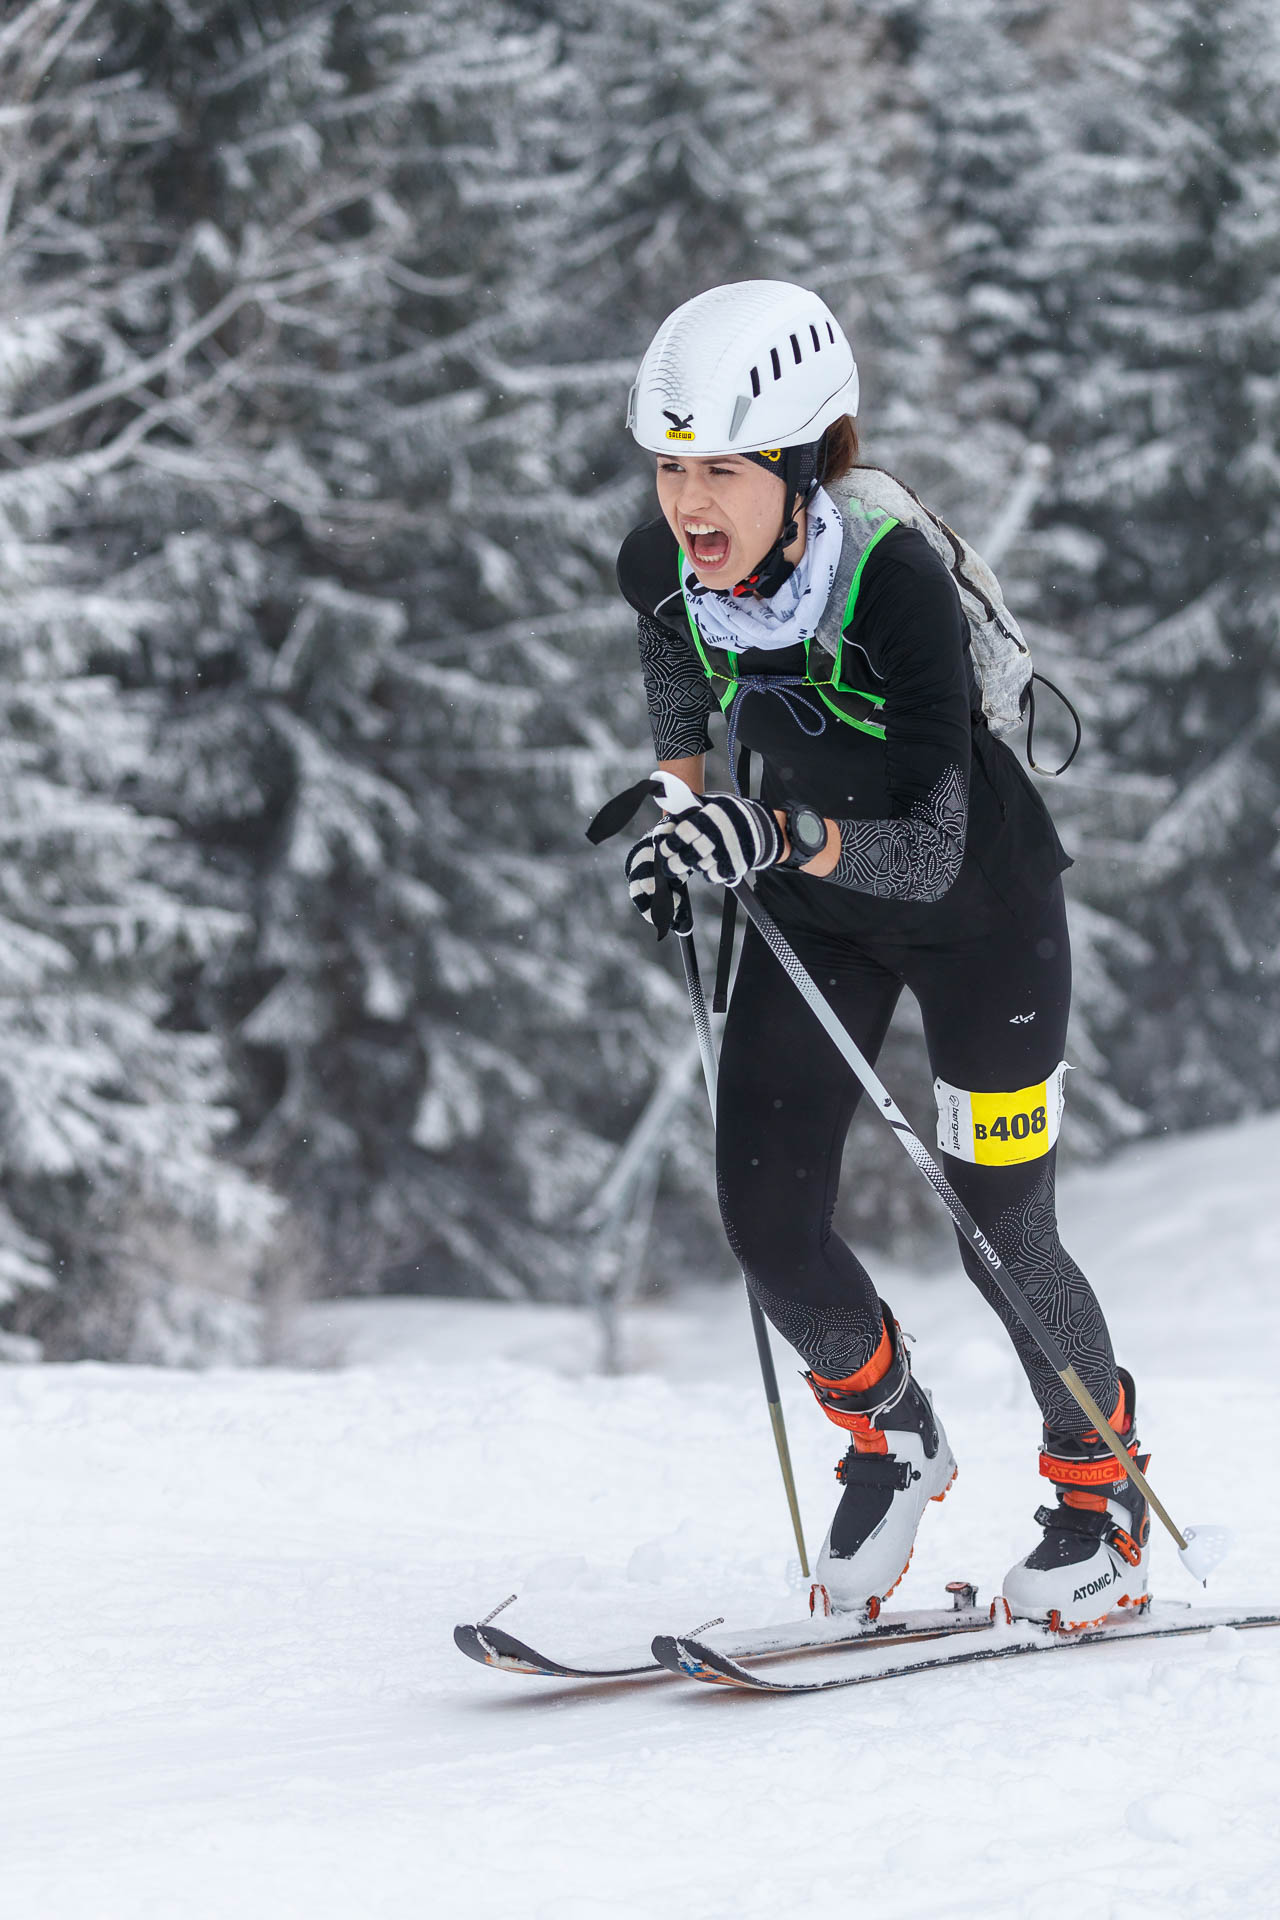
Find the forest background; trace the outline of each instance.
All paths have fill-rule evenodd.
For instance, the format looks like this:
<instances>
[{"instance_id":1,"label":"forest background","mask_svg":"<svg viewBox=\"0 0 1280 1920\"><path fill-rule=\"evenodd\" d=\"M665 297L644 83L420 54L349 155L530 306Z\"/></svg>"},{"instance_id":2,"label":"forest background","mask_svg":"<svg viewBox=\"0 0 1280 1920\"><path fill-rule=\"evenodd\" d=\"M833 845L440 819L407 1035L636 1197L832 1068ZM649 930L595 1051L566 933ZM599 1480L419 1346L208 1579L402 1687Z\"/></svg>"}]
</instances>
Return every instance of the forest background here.
<instances>
[{"instance_id":1,"label":"forest background","mask_svg":"<svg viewBox=\"0 0 1280 1920\"><path fill-rule=\"evenodd\" d=\"M1076 863L1069 877L1077 969L1069 1146L1079 1154L1280 1104L1277 828L1280 823L1280 23L1269 0L1033 5L1017 0L705 0L422 0L400 7L235 0L27 0L0 25L0 780L0 1343L7 1356L194 1361L269 1357L288 1302L306 1293L420 1290L599 1301L730 1269L713 1209L709 1132L676 959L651 943L626 902L617 852L582 837L592 810L652 762L631 623L611 580L618 542L649 509L650 479L622 426L628 382L653 326L682 298L731 277L793 278L820 289L845 320L862 368L864 457L904 477L996 563L1041 665L1081 707L1085 748L1049 798ZM859 1120L843 1221L861 1240L913 1244L929 1228L902 1156ZM910 1014L890 1038L881 1071L929 1138L933 1103Z\"/></svg>"}]
</instances>

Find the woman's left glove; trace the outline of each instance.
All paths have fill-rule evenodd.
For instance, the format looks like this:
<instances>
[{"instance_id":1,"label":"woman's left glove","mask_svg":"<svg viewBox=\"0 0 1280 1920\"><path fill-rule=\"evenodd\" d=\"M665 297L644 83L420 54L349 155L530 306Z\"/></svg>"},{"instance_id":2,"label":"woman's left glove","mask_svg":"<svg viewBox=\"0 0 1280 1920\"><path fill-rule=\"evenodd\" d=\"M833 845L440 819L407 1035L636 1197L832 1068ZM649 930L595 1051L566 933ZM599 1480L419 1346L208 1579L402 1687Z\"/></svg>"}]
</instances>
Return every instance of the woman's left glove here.
<instances>
[{"instance_id":1,"label":"woman's left glove","mask_svg":"<svg viewBox=\"0 0 1280 1920\"><path fill-rule=\"evenodd\" d=\"M654 828L630 849L625 862L625 869L631 901L646 922L656 930L660 941L670 929L682 936L692 931L692 917L687 883L666 874L667 885L660 893L654 846Z\"/></svg>"},{"instance_id":2,"label":"woman's left glove","mask_svg":"<svg viewBox=\"0 0 1280 1920\"><path fill-rule=\"evenodd\" d=\"M755 801L724 793L705 796L699 805L676 817L664 819L653 831L654 851L673 880L682 880L696 870L720 885L736 885L750 872L772 867L783 855L784 839L773 813Z\"/></svg>"}]
</instances>

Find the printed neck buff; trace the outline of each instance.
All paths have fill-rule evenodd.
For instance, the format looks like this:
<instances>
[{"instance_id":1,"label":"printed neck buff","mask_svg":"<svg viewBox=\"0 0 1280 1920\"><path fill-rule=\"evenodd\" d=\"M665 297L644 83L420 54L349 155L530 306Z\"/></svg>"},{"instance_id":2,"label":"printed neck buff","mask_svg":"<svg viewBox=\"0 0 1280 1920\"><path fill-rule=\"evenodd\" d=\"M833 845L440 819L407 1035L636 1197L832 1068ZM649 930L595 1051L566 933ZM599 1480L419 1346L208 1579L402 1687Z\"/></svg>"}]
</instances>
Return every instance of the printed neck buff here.
<instances>
[{"instance_id":1,"label":"printed neck buff","mask_svg":"<svg viewBox=\"0 0 1280 1920\"><path fill-rule=\"evenodd\" d=\"M702 586L687 559L681 568L688 609L704 643L738 652L752 648L770 651L779 650L811 638L817 628L831 590L842 554L843 520L831 497L819 487L807 505L806 547L794 571L772 597L764 600L749 595L738 598Z\"/></svg>"}]
</instances>

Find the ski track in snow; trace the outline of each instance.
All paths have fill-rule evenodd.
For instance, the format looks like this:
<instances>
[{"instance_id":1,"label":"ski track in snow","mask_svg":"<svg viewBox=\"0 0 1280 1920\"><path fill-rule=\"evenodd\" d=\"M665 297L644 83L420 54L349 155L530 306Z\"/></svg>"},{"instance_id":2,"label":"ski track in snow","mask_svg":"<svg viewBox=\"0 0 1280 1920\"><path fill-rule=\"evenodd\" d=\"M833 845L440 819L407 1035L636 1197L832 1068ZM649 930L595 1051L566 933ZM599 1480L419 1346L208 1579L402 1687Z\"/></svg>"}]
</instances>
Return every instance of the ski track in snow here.
<instances>
[{"instance_id":1,"label":"ski track in snow","mask_svg":"<svg viewBox=\"0 0 1280 1920\"><path fill-rule=\"evenodd\" d=\"M3 1642L3 1913L49 1920L430 1916L436 1920L739 1920L816 1913L1132 1920L1273 1914L1280 1905L1280 1631L1094 1650L796 1700L732 1696L662 1678L600 1688L488 1673L456 1654L450 1630L520 1590L502 1625L562 1656L612 1648L724 1612L730 1626L794 1617L802 1602L745 1310L735 1288L707 1289L676 1305L638 1307L628 1321L634 1372L614 1381L592 1374L592 1325L575 1311L435 1301L351 1302L311 1310L308 1336L346 1360L328 1371L184 1374L92 1366L0 1369L9 1543L0 1607ZM1217 1604L1280 1602L1280 1539L1266 1465L1280 1451L1277 1166L1280 1116L1133 1150L1114 1166L1063 1180L1064 1237L1103 1295L1121 1358L1134 1369L1154 1480L1178 1520L1234 1524L1239 1542L1205 1597ZM957 1487L926 1515L902 1605L938 1604L945 1579L968 1575L986 1596L1033 1537L1038 1419L1001 1331L957 1269L941 1280L880 1271L961 1460ZM837 1493L830 1471L841 1448L778 1348L810 1551L815 1554ZM1170 1543L1157 1537L1154 1586L1169 1598L1196 1598Z\"/></svg>"}]
</instances>

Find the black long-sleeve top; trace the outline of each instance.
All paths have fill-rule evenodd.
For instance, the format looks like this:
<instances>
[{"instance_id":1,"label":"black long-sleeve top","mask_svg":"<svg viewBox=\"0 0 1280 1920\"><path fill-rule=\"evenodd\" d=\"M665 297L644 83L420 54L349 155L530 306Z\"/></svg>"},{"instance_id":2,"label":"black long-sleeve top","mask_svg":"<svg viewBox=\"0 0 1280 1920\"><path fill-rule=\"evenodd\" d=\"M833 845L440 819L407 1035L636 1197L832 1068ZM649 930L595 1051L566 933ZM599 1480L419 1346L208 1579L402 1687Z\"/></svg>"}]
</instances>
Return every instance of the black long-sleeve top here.
<instances>
[{"instance_id":1,"label":"black long-sleeve top","mask_svg":"<svg viewBox=\"0 0 1280 1920\"><path fill-rule=\"evenodd\" d=\"M985 880L1014 911L1031 896L1039 900L1068 861L1042 803L1010 752L992 738L982 717L963 612L949 571L920 532L896 527L869 553L844 650L844 677L883 697L883 742L844 723L810 693L804 716L777 695L739 691L738 742L762 756L761 800L768 806L807 803L839 823L843 851L825 884L791 871L761 876L773 910L790 924L837 932L933 926L964 917L974 889ZM666 761L706 752L711 744L708 723L718 704L689 634L678 582L678 547L665 521L657 519L629 535L618 558L619 585L637 613L640 652L657 758ZM742 677L804 675L804 649L742 650L737 669Z\"/></svg>"}]
</instances>

